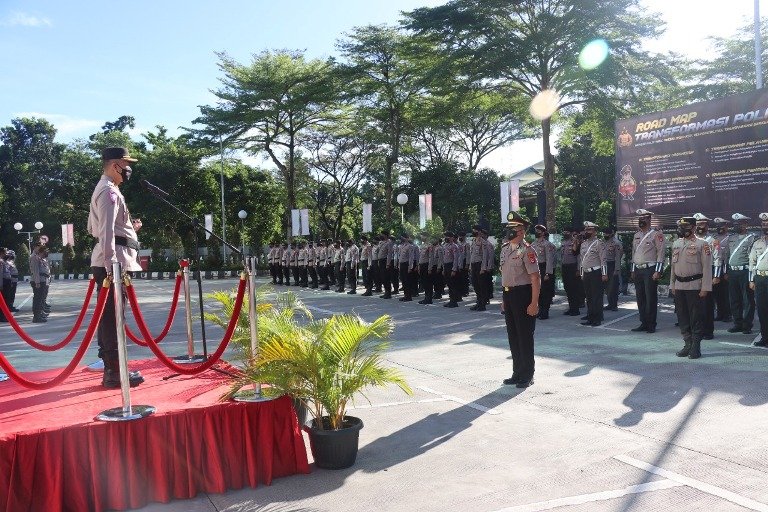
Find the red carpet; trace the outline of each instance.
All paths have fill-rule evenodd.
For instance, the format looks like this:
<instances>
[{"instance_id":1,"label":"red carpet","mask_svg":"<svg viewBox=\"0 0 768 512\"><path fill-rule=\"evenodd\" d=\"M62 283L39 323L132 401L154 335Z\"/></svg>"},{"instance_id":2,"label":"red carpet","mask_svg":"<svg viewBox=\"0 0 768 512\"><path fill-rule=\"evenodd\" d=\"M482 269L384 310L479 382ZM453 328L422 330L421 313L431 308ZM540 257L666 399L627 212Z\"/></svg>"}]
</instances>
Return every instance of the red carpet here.
<instances>
[{"instance_id":1,"label":"red carpet","mask_svg":"<svg viewBox=\"0 0 768 512\"><path fill-rule=\"evenodd\" d=\"M60 386L49 391L30 391L10 381L0 383L0 512L45 511L95 511L141 507L153 501L166 502L175 499L192 497L201 492L220 493L227 490L269 484L275 478L309 471L305 447L289 397L261 403L218 402L218 398L227 388L227 376L211 370L197 377L178 376L162 380L173 373L155 361L137 361L130 364L132 370L141 370L146 382L130 391L132 404L156 406L156 412L147 418L126 422L99 422L92 419L103 410L122 406L120 390L106 390L100 387L101 373L76 371ZM37 380L46 380L59 373L58 369L26 375Z\"/></svg>"}]
</instances>

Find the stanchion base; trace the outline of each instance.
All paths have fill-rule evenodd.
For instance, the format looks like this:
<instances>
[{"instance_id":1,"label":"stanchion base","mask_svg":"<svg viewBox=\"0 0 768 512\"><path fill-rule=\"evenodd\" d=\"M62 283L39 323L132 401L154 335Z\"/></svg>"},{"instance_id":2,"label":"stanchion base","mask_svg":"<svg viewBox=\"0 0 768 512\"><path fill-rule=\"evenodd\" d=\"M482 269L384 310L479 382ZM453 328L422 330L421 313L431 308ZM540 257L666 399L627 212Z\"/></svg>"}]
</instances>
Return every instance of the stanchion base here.
<instances>
[{"instance_id":1,"label":"stanchion base","mask_svg":"<svg viewBox=\"0 0 768 512\"><path fill-rule=\"evenodd\" d=\"M254 390L242 390L233 396L233 400L239 402L262 402L274 400L275 398L270 397L266 397L258 393Z\"/></svg>"},{"instance_id":2,"label":"stanchion base","mask_svg":"<svg viewBox=\"0 0 768 512\"><path fill-rule=\"evenodd\" d=\"M103 372L104 370L104 364L102 360L100 360L90 364L84 368L85 371L96 372Z\"/></svg>"},{"instance_id":3,"label":"stanchion base","mask_svg":"<svg viewBox=\"0 0 768 512\"><path fill-rule=\"evenodd\" d=\"M132 415L125 414L122 407L118 407L106 410L96 416L95 420L104 421L129 421L143 418L152 414L155 412L155 407L147 405L134 405L131 407Z\"/></svg>"},{"instance_id":4,"label":"stanchion base","mask_svg":"<svg viewBox=\"0 0 768 512\"><path fill-rule=\"evenodd\" d=\"M187 355L182 355L184 356L179 356L173 359L173 362L177 364L198 364L206 361L205 357L201 355L195 355L191 356Z\"/></svg>"},{"instance_id":5,"label":"stanchion base","mask_svg":"<svg viewBox=\"0 0 768 512\"><path fill-rule=\"evenodd\" d=\"M10 380L9 379L8 375L4 373L0 373L0 382L2 382L8 380Z\"/></svg>"}]
</instances>

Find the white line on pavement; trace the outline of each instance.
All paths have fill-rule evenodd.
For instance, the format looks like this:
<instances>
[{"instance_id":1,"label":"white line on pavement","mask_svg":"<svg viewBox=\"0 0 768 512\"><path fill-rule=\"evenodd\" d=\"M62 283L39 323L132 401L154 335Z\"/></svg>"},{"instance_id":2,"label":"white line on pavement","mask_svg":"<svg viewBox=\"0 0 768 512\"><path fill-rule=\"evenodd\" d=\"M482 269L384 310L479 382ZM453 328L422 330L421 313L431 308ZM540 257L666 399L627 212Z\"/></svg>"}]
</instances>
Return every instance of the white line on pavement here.
<instances>
[{"instance_id":1,"label":"white line on pavement","mask_svg":"<svg viewBox=\"0 0 768 512\"><path fill-rule=\"evenodd\" d=\"M26 296L26 297L19 306L15 306L19 309L21 309L32 297L32 295L30 294Z\"/></svg>"},{"instance_id":2,"label":"white line on pavement","mask_svg":"<svg viewBox=\"0 0 768 512\"><path fill-rule=\"evenodd\" d=\"M721 340L720 344L728 345L733 346L737 346L743 348L757 349L764 350L768 350L768 348L764 347L759 347L751 345L747 345L739 343L729 342L722 342Z\"/></svg>"},{"instance_id":3,"label":"white line on pavement","mask_svg":"<svg viewBox=\"0 0 768 512\"><path fill-rule=\"evenodd\" d=\"M566 506L578 505L592 502L609 500L618 498L628 495L667 489L682 486L684 484L668 480L661 480L637 485L633 485L622 489L613 490L573 496L524 505L509 507L494 512L535 512L544 511Z\"/></svg>"},{"instance_id":4,"label":"white line on pavement","mask_svg":"<svg viewBox=\"0 0 768 512\"><path fill-rule=\"evenodd\" d=\"M617 318L608 322L604 323L601 327L605 328L606 327L613 324L625 319L629 318L638 314L638 311L635 311Z\"/></svg>"},{"instance_id":5,"label":"white line on pavement","mask_svg":"<svg viewBox=\"0 0 768 512\"><path fill-rule=\"evenodd\" d=\"M502 413L496 409L492 408L488 408L473 402L469 402L467 401L451 395L447 395L426 387L418 386L418 388L428 393L440 396L441 397L446 400L461 404L484 413L495 415Z\"/></svg>"},{"instance_id":6,"label":"white line on pavement","mask_svg":"<svg viewBox=\"0 0 768 512\"><path fill-rule=\"evenodd\" d=\"M762 512L768 512L768 504L762 503L710 484L688 477L664 469L625 455L616 455L615 459L648 472L696 489L709 494L714 495L751 510Z\"/></svg>"}]
</instances>

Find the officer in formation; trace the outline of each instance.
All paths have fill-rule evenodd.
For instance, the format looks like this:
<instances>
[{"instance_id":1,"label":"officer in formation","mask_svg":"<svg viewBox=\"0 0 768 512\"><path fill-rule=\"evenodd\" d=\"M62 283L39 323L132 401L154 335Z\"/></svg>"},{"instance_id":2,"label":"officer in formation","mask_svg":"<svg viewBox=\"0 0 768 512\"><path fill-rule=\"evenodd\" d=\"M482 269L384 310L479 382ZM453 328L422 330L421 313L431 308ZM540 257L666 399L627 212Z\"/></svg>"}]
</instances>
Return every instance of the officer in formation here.
<instances>
[{"instance_id":1,"label":"officer in formation","mask_svg":"<svg viewBox=\"0 0 768 512\"><path fill-rule=\"evenodd\" d=\"M597 237L597 231L598 225L590 221L584 221L584 234L579 243L579 252L580 272L586 297L587 315L582 318L582 325L595 327L601 325L603 318L603 283L608 281L605 243Z\"/></svg>"},{"instance_id":2,"label":"officer in formation","mask_svg":"<svg viewBox=\"0 0 768 512\"><path fill-rule=\"evenodd\" d=\"M662 232L651 227L652 212L642 209L637 209L639 230L634 235L632 246L632 270L631 277L635 284L637 305L641 324L632 330L636 332L655 332L657 321L658 298L657 291L657 283L664 268L666 242Z\"/></svg>"},{"instance_id":3,"label":"officer in formation","mask_svg":"<svg viewBox=\"0 0 768 512\"><path fill-rule=\"evenodd\" d=\"M754 292L749 288L749 256L751 247L755 240L755 234L747 234L747 222L749 218L739 213L734 213L732 217L733 221L733 232L728 238L727 244L722 247L722 256L725 263L724 275L727 276L730 302L730 308L734 324L728 331L732 333L740 332L751 335L754 318L755 308Z\"/></svg>"},{"instance_id":4,"label":"officer in formation","mask_svg":"<svg viewBox=\"0 0 768 512\"><path fill-rule=\"evenodd\" d=\"M568 227L562 230L562 242L560 250L561 272L563 286L567 296L568 308L563 314L573 316L580 316L580 309L584 304L584 299L583 286L579 275L578 262L578 254L579 250L577 242L574 236L575 229Z\"/></svg>"},{"instance_id":5,"label":"officer in formation","mask_svg":"<svg viewBox=\"0 0 768 512\"><path fill-rule=\"evenodd\" d=\"M609 227L603 228L603 233L606 249L606 257L608 280L605 286L605 291L607 298L607 304L603 309L610 311L618 311L619 280L621 269L621 264L624 252L623 246L616 236L614 228Z\"/></svg>"},{"instance_id":6,"label":"officer in formation","mask_svg":"<svg viewBox=\"0 0 768 512\"><path fill-rule=\"evenodd\" d=\"M410 237L406 234L401 235L401 242L398 251L399 272L403 293L403 297L398 300L403 301L411 301L413 296L413 277L416 271L416 265L414 262L414 251L418 252L418 248L411 242Z\"/></svg>"},{"instance_id":7,"label":"officer in formation","mask_svg":"<svg viewBox=\"0 0 768 512\"><path fill-rule=\"evenodd\" d=\"M556 248L548 239L549 234L546 226L540 224L535 226L535 240L531 245L536 252L540 270L541 282L541 289L539 297L539 310L538 319L545 320L549 318L549 310L555 294L555 279L554 275L555 263L555 256Z\"/></svg>"},{"instance_id":8,"label":"officer in formation","mask_svg":"<svg viewBox=\"0 0 768 512\"><path fill-rule=\"evenodd\" d=\"M716 307L717 312L714 321L730 322L731 318L727 276L724 272L726 264L722 257L722 248L726 247L730 236L729 229L729 221L720 217L716 217L714 221L716 228L715 240L719 250L719 261L720 265L716 273L713 277L713 297Z\"/></svg>"},{"instance_id":9,"label":"officer in formation","mask_svg":"<svg viewBox=\"0 0 768 512\"><path fill-rule=\"evenodd\" d=\"M4 248L0 248L0 274L2 274L2 295L10 312L18 312L19 310L14 306L18 281L18 270L15 263L15 251ZM0 322L7 322L7 320L2 312L0 312Z\"/></svg>"},{"instance_id":10,"label":"officer in formation","mask_svg":"<svg viewBox=\"0 0 768 512\"><path fill-rule=\"evenodd\" d=\"M713 289L716 278L719 281L722 264L718 240L713 236L709 234L709 222L712 220L701 213L695 213L692 217L696 220L695 235L706 242L709 246L712 257L712 275ZM714 331L715 307L714 294L710 291L703 299L703 314L702 321L703 339L710 340L714 338Z\"/></svg>"},{"instance_id":11,"label":"officer in formation","mask_svg":"<svg viewBox=\"0 0 768 512\"><path fill-rule=\"evenodd\" d=\"M357 245L348 240L346 243L346 248L344 254L345 270L347 279L350 289L347 293L350 294L356 294L357 282L357 278L360 256L360 251ZM343 291L343 286L340 290Z\"/></svg>"},{"instance_id":12,"label":"officer in formation","mask_svg":"<svg viewBox=\"0 0 768 512\"><path fill-rule=\"evenodd\" d=\"M455 236L453 232L448 231L444 233L445 243L443 248L442 269L444 277L448 290L449 302L443 305L444 307L453 308L458 307L458 302L462 300L459 290L458 276L459 270L459 248L455 242Z\"/></svg>"},{"instance_id":13,"label":"officer in formation","mask_svg":"<svg viewBox=\"0 0 768 512\"><path fill-rule=\"evenodd\" d=\"M429 243L427 235L423 232L420 236L422 246L419 252L418 267L419 280L424 293L424 299L418 302L420 304L432 304L434 292L432 269L435 257L435 247Z\"/></svg>"},{"instance_id":14,"label":"officer in formation","mask_svg":"<svg viewBox=\"0 0 768 512\"><path fill-rule=\"evenodd\" d=\"M6 264L6 259L7 249L3 247L0 247L0 291L2 291L2 297L10 310L11 304L8 300L8 290L10 289L11 277L10 269ZM0 322L8 322L8 321L4 313L0 310Z\"/></svg>"},{"instance_id":15,"label":"officer in formation","mask_svg":"<svg viewBox=\"0 0 768 512\"><path fill-rule=\"evenodd\" d=\"M492 265L494 254L493 247L487 239L487 230L476 224L473 228L473 241L470 246L469 255L470 268L472 279L472 285L476 295L476 304L469 309L476 311L486 311L486 306L490 300L490 290L488 284L487 275L492 274Z\"/></svg>"},{"instance_id":16,"label":"officer in formation","mask_svg":"<svg viewBox=\"0 0 768 512\"><path fill-rule=\"evenodd\" d=\"M515 385L519 388L525 388L533 384L535 367L534 350L534 335L536 318L539 311L540 271L535 250L523 239L531 222L514 211L507 214L507 241L502 245L500 258L501 276L503 289L502 302L502 310L504 314L509 345L513 361L513 375L502 382L506 385Z\"/></svg>"},{"instance_id":17,"label":"officer in formation","mask_svg":"<svg viewBox=\"0 0 768 512\"><path fill-rule=\"evenodd\" d=\"M391 277L393 269L394 255L394 244L386 230L381 232L379 239L380 241L378 255L378 271L384 292L385 293L379 297L385 299L391 299L392 293L392 281Z\"/></svg>"},{"instance_id":18,"label":"officer in formation","mask_svg":"<svg viewBox=\"0 0 768 512\"><path fill-rule=\"evenodd\" d=\"M367 236L363 235L361 238L360 259L359 263L361 271L362 283L366 290L365 294L369 289L368 283L369 281L369 270L372 254L372 246L368 240Z\"/></svg>"},{"instance_id":19,"label":"officer in formation","mask_svg":"<svg viewBox=\"0 0 768 512\"><path fill-rule=\"evenodd\" d=\"M50 278L50 265L48 261L48 248L39 241L33 247L32 253L30 257L30 281L33 291L33 323L45 323L50 312L50 307L47 303L47 298L49 290Z\"/></svg>"},{"instance_id":20,"label":"officer in formation","mask_svg":"<svg viewBox=\"0 0 768 512\"><path fill-rule=\"evenodd\" d=\"M768 213L761 213L760 215L762 236L755 241L750 251L749 260L749 287L754 293L758 318L760 323L761 337L753 343L753 345L763 347L768 346Z\"/></svg>"},{"instance_id":21,"label":"officer in formation","mask_svg":"<svg viewBox=\"0 0 768 512\"><path fill-rule=\"evenodd\" d=\"M461 233L458 237L457 244L459 249L460 275L459 283L460 295L462 297L468 297L469 293L469 257L470 245L466 238L465 234Z\"/></svg>"},{"instance_id":22,"label":"officer in formation","mask_svg":"<svg viewBox=\"0 0 768 512\"><path fill-rule=\"evenodd\" d=\"M696 217L683 217L678 222L678 239L673 243L671 260L670 289L674 296L678 322L685 346L675 354L679 357L687 357L695 360L701 356L700 345L704 335L703 322L706 296L712 291L712 252L709 243L695 235Z\"/></svg>"}]
</instances>

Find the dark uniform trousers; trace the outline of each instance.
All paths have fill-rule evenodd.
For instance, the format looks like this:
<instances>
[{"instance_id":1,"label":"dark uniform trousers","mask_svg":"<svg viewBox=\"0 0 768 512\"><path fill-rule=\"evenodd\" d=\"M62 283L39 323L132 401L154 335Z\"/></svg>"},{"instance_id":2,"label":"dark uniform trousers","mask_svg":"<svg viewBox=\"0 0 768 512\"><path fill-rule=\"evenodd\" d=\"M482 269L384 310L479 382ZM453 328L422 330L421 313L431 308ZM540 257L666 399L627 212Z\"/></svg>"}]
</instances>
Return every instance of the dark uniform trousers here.
<instances>
[{"instance_id":1,"label":"dark uniform trousers","mask_svg":"<svg viewBox=\"0 0 768 512\"><path fill-rule=\"evenodd\" d=\"M400 277L400 281L402 282L403 298L406 299L412 299L412 291L413 293L412 285L410 281L409 269L410 265L406 262L407 263L400 263L400 269L399 267Z\"/></svg>"},{"instance_id":2,"label":"dark uniform trousers","mask_svg":"<svg viewBox=\"0 0 768 512\"><path fill-rule=\"evenodd\" d=\"M703 328L703 314L704 302L699 296L699 290L675 290L674 299L680 330L686 346L691 343L696 343L701 341L704 333Z\"/></svg>"},{"instance_id":3,"label":"dark uniform trousers","mask_svg":"<svg viewBox=\"0 0 768 512\"><path fill-rule=\"evenodd\" d=\"M615 273L616 267L616 261L607 261L607 268L609 279L604 288L607 296L607 307L610 309L616 309L618 306L619 284L619 275Z\"/></svg>"},{"instance_id":4,"label":"dark uniform trousers","mask_svg":"<svg viewBox=\"0 0 768 512\"><path fill-rule=\"evenodd\" d=\"M270 269L270 273L272 280L273 284L277 284L277 267L274 263L270 263L269 267Z\"/></svg>"},{"instance_id":5,"label":"dark uniform trousers","mask_svg":"<svg viewBox=\"0 0 768 512\"><path fill-rule=\"evenodd\" d=\"M717 320L725 320L730 319L731 316L729 299L728 282L721 278L721 281L713 285L712 295L717 309Z\"/></svg>"},{"instance_id":6,"label":"dark uniform trousers","mask_svg":"<svg viewBox=\"0 0 768 512\"><path fill-rule=\"evenodd\" d=\"M548 316L549 312L555 292L555 280L554 275L550 276L550 279L546 280L544 278L546 274L546 263L540 263L539 266L541 282L541 287L539 301L539 313L543 316Z\"/></svg>"},{"instance_id":7,"label":"dark uniform trousers","mask_svg":"<svg viewBox=\"0 0 768 512\"><path fill-rule=\"evenodd\" d=\"M298 266L293 266L295 267L291 267L291 269L294 281L294 285L296 286L300 285L300 267Z\"/></svg>"},{"instance_id":8,"label":"dark uniform trousers","mask_svg":"<svg viewBox=\"0 0 768 512\"><path fill-rule=\"evenodd\" d=\"M318 278L317 267L313 265L313 266L308 267L308 270L311 281L311 288L317 288L318 286Z\"/></svg>"},{"instance_id":9,"label":"dark uniform trousers","mask_svg":"<svg viewBox=\"0 0 768 512\"><path fill-rule=\"evenodd\" d=\"M587 303L587 320L595 325L603 321L603 303L602 305L603 287L602 274L600 269L589 272L585 272L582 277Z\"/></svg>"},{"instance_id":10,"label":"dark uniform trousers","mask_svg":"<svg viewBox=\"0 0 768 512\"><path fill-rule=\"evenodd\" d=\"M730 307L735 326L744 330L751 329L754 321L755 305L755 300L754 293L748 286L749 270L734 270L730 269L728 273L729 279L728 281L730 301Z\"/></svg>"},{"instance_id":11,"label":"dark uniform trousers","mask_svg":"<svg viewBox=\"0 0 768 512\"><path fill-rule=\"evenodd\" d=\"M365 282L366 292L370 291L372 292L374 288L377 281L378 265L378 260L372 260L370 266L368 267L367 278L366 277Z\"/></svg>"},{"instance_id":12,"label":"dark uniform trousers","mask_svg":"<svg viewBox=\"0 0 768 512\"><path fill-rule=\"evenodd\" d=\"M369 275L369 271L368 264L367 260L365 260L360 262L361 268L362 283L366 290L368 289Z\"/></svg>"},{"instance_id":13,"label":"dark uniform trousers","mask_svg":"<svg viewBox=\"0 0 768 512\"><path fill-rule=\"evenodd\" d=\"M299 267L299 273L300 285L303 287L308 287L308 267L305 265L303 265Z\"/></svg>"},{"instance_id":14,"label":"dark uniform trousers","mask_svg":"<svg viewBox=\"0 0 768 512\"><path fill-rule=\"evenodd\" d=\"M468 296L469 292L469 276L470 272L466 266L461 269L461 296Z\"/></svg>"},{"instance_id":15,"label":"dark uniform trousers","mask_svg":"<svg viewBox=\"0 0 768 512\"><path fill-rule=\"evenodd\" d=\"M275 264L275 268L277 280L277 284L282 285L283 283L283 272L281 264Z\"/></svg>"},{"instance_id":16,"label":"dark uniform trousers","mask_svg":"<svg viewBox=\"0 0 768 512\"><path fill-rule=\"evenodd\" d=\"M571 264L563 264L561 268L563 284L566 293L570 311L578 311L582 305L583 301L580 296L578 271L576 262Z\"/></svg>"},{"instance_id":17,"label":"dark uniform trousers","mask_svg":"<svg viewBox=\"0 0 768 512\"><path fill-rule=\"evenodd\" d=\"M714 323L715 301L713 292L709 292L703 299L699 299L702 301L702 330L704 335L713 336L714 330Z\"/></svg>"},{"instance_id":18,"label":"dark uniform trousers","mask_svg":"<svg viewBox=\"0 0 768 512\"><path fill-rule=\"evenodd\" d=\"M636 269L634 280L636 291L636 296L641 324L649 328L655 328L657 323L658 295L657 283L652 277L655 271L655 265L646 268Z\"/></svg>"},{"instance_id":19,"label":"dark uniform trousers","mask_svg":"<svg viewBox=\"0 0 768 512\"><path fill-rule=\"evenodd\" d=\"M756 275L754 279L755 287L754 293L758 317L760 324L761 336L763 341L768 341L768 276L764 276Z\"/></svg>"},{"instance_id":20,"label":"dark uniform trousers","mask_svg":"<svg viewBox=\"0 0 768 512\"><path fill-rule=\"evenodd\" d=\"M12 282L9 278L2 281L2 296L6 304L9 309L14 305L10 298L12 286ZM0 321L7 321L4 314L0 310Z\"/></svg>"},{"instance_id":21,"label":"dark uniform trousers","mask_svg":"<svg viewBox=\"0 0 768 512\"><path fill-rule=\"evenodd\" d=\"M337 286L337 290L343 291L345 287L346 274L345 269L345 264L342 260L334 264L334 268L335 280Z\"/></svg>"},{"instance_id":22,"label":"dark uniform trousers","mask_svg":"<svg viewBox=\"0 0 768 512\"><path fill-rule=\"evenodd\" d=\"M493 270L491 269L484 274L480 275L485 277L486 295L486 303L488 303L493 296Z\"/></svg>"},{"instance_id":23,"label":"dark uniform trousers","mask_svg":"<svg viewBox=\"0 0 768 512\"><path fill-rule=\"evenodd\" d=\"M387 267L387 262L386 258L378 260L378 273L380 277L380 283L383 288L385 294L392 294L392 282L391 282L389 269Z\"/></svg>"},{"instance_id":24,"label":"dark uniform trousers","mask_svg":"<svg viewBox=\"0 0 768 512\"><path fill-rule=\"evenodd\" d=\"M106 365L113 364L112 369L114 369L118 358L117 331L115 311L114 291L111 289L107 297L102 317L97 328L97 339L99 348L98 357L104 360ZM104 280L107 276L107 270L103 267L90 267L96 284L96 294L99 294ZM123 288L124 299L125 301L125 288Z\"/></svg>"},{"instance_id":25,"label":"dark uniform trousers","mask_svg":"<svg viewBox=\"0 0 768 512\"><path fill-rule=\"evenodd\" d=\"M287 266L283 266L283 269L284 283L286 286L290 285L290 267L286 265Z\"/></svg>"},{"instance_id":26,"label":"dark uniform trousers","mask_svg":"<svg viewBox=\"0 0 768 512\"><path fill-rule=\"evenodd\" d=\"M471 264L472 285L476 295L476 305L479 307L484 307L488 298L488 291L486 286L487 282L485 278L485 274L480 274L482 263L480 262L475 262Z\"/></svg>"},{"instance_id":27,"label":"dark uniform trousers","mask_svg":"<svg viewBox=\"0 0 768 512\"><path fill-rule=\"evenodd\" d=\"M427 302L432 302L434 293L433 288L432 278L432 274L429 274L429 263L423 263L419 265L419 275L422 288L424 292L424 300Z\"/></svg>"},{"instance_id":28,"label":"dark uniform trousers","mask_svg":"<svg viewBox=\"0 0 768 512\"><path fill-rule=\"evenodd\" d=\"M433 265L432 269L433 283L433 297L437 299L442 298L444 291L444 277L442 271L438 271L438 267Z\"/></svg>"},{"instance_id":29,"label":"dark uniform trousers","mask_svg":"<svg viewBox=\"0 0 768 512\"><path fill-rule=\"evenodd\" d=\"M535 368L534 357L534 336L536 317L528 315L526 311L532 299L532 287L530 284L513 287L505 287L502 296L504 307L504 313L509 345L513 361L513 374L519 376L524 380L529 380L533 377Z\"/></svg>"},{"instance_id":30,"label":"dark uniform trousers","mask_svg":"<svg viewBox=\"0 0 768 512\"><path fill-rule=\"evenodd\" d=\"M48 287L47 280L44 282L39 284L39 286L35 286L35 283L32 283L33 297L33 304L32 306L34 317L37 318L41 317L43 313L46 299L48 294ZM44 274L40 274L40 278L48 278Z\"/></svg>"},{"instance_id":31,"label":"dark uniform trousers","mask_svg":"<svg viewBox=\"0 0 768 512\"><path fill-rule=\"evenodd\" d=\"M389 276L392 288L392 293L398 294L400 288L399 273L399 268L395 266L394 261L392 266L389 270Z\"/></svg>"},{"instance_id":32,"label":"dark uniform trousers","mask_svg":"<svg viewBox=\"0 0 768 512\"><path fill-rule=\"evenodd\" d=\"M348 283L351 291L356 291L357 285L357 267L353 266L353 262L346 262L346 274Z\"/></svg>"}]
</instances>

